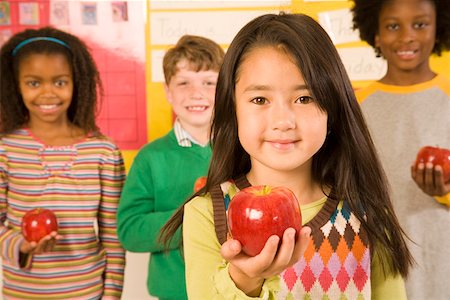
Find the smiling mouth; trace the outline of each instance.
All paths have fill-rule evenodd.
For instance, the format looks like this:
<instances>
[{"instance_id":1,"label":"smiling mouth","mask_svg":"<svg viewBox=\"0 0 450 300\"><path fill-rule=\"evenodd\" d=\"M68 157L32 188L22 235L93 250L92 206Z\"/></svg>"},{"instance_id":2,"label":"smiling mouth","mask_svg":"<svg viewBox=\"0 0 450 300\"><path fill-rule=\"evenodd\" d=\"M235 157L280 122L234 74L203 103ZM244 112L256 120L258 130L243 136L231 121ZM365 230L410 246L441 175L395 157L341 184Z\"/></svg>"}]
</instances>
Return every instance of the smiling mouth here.
<instances>
[{"instance_id":1,"label":"smiling mouth","mask_svg":"<svg viewBox=\"0 0 450 300\"><path fill-rule=\"evenodd\" d=\"M298 141L292 140L288 140L284 141L268 141L269 144L276 149L281 150L289 150L294 148L295 144Z\"/></svg>"},{"instance_id":2,"label":"smiling mouth","mask_svg":"<svg viewBox=\"0 0 450 300\"><path fill-rule=\"evenodd\" d=\"M47 104L43 105L37 105L38 108L43 112L52 112L56 110L60 107L60 104Z\"/></svg>"},{"instance_id":3,"label":"smiling mouth","mask_svg":"<svg viewBox=\"0 0 450 300\"><path fill-rule=\"evenodd\" d=\"M207 110L208 108L208 106L188 106L187 109L189 111L197 112L201 112Z\"/></svg>"},{"instance_id":4,"label":"smiling mouth","mask_svg":"<svg viewBox=\"0 0 450 300\"><path fill-rule=\"evenodd\" d=\"M405 50L403 51L396 51L396 54L400 57L404 59L409 59L414 58L417 52L417 50Z\"/></svg>"}]
</instances>

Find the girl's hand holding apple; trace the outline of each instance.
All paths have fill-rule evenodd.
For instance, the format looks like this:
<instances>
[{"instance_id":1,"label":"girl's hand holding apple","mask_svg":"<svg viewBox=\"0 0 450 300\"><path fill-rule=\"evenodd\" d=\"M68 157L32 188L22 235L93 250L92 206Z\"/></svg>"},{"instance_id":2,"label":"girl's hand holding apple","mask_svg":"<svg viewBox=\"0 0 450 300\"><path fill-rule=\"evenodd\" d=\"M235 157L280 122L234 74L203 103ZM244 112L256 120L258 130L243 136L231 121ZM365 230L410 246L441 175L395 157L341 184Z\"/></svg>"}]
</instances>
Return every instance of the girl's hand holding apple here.
<instances>
[{"instance_id":1,"label":"girl's hand holding apple","mask_svg":"<svg viewBox=\"0 0 450 300\"><path fill-rule=\"evenodd\" d=\"M24 237L24 241L21 245L20 252L26 254L39 254L50 251L52 250L57 240L62 237L57 233L58 229L58 223L56 215L50 210L41 208L37 208L27 212L22 219L22 233Z\"/></svg>"},{"instance_id":2,"label":"girl's hand holding apple","mask_svg":"<svg viewBox=\"0 0 450 300\"><path fill-rule=\"evenodd\" d=\"M264 280L274 276L279 275L282 271L296 263L302 256L310 240L311 229L308 227L303 227L297 236L294 228L287 228L284 232L281 244L279 236L273 235L269 238L261 252L255 256L249 256L242 251L242 247L239 241L232 239L225 242L221 248L221 256L230 263L229 268L229 273L236 286L249 296L259 296Z\"/></svg>"},{"instance_id":3,"label":"girl's hand holding apple","mask_svg":"<svg viewBox=\"0 0 450 300\"><path fill-rule=\"evenodd\" d=\"M431 196L444 196L450 192L450 150L444 148L425 146L419 150L416 160L411 167L411 176L421 190L425 193Z\"/></svg>"},{"instance_id":4,"label":"girl's hand holding apple","mask_svg":"<svg viewBox=\"0 0 450 300\"><path fill-rule=\"evenodd\" d=\"M52 251L57 241L61 239L61 235L59 235L56 231L52 231L51 233L45 236L37 242L35 241L28 242L25 238L20 247L20 252L24 254L41 254L47 252Z\"/></svg>"}]
</instances>

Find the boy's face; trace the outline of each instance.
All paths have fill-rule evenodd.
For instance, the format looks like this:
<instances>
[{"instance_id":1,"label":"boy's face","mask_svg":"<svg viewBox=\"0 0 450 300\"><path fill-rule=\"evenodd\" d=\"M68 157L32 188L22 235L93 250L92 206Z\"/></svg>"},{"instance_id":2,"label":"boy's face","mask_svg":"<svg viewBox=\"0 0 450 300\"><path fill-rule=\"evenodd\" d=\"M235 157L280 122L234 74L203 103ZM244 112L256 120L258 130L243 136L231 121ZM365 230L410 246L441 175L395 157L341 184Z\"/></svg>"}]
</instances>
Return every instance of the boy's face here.
<instances>
[{"instance_id":1,"label":"boy's face","mask_svg":"<svg viewBox=\"0 0 450 300\"><path fill-rule=\"evenodd\" d=\"M218 76L218 72L211 70L203 70L196 72L191 69L188 61L182 60L177 65L178 70L170 80L169 84L165 86L165 90L168 101L172 106L174 112L177 116L183 128L189 132L200 129L209 130L215 98L215 92Z\"/></svg>"},{"instance_id":2,"label":"boy's face","mask_svg":"<svg viewBox=\"0 0 450 300\"><path fill-rule=\"evenodd\" d=\"M429 68L429 59L435 43L436 29L436 12L434 3L430 0L396 0L392 1L386 1L380 12L378 33L375 38L375 44L381 51L388 63L390 72L408 72L427 71Z\"/></svg>"}]
</instances>

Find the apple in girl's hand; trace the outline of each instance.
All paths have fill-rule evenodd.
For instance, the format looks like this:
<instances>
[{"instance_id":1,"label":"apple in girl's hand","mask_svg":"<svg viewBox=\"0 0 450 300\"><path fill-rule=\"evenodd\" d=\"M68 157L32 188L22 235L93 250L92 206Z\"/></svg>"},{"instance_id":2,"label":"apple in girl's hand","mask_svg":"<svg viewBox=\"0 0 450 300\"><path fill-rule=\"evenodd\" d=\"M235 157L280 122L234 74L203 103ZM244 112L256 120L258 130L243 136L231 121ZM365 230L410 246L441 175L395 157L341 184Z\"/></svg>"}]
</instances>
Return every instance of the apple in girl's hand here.
<instances>
[{"instance_id":1,"label":"apple in girl's hand","mask_svg":"<svg viewBox=\"0 0 450 300\"><path fill-rule=\"evenodd\" d=\"M197 179L194 184L194 192L197 192L206 185L207 176L203 176L198 178Z\"/></svg>"},{"instance_id":2,"label":"apple in girl's hand","mask_svg":"<svg viewBox=\"0 0 450 300\"><path fill-rule=\"evenodd\" d=\"M429 146L425 146L420 149L417 155L415 165L417 169L419 163L427 164L429 162L435 165L440 165L443 169L444 182L448 182L450 179L450 150L448 149L436 147Z\"/></svg>"},{"instance_id":3,"label":"apple in girl's hand","mask_svg":"<svg viewBox=\"0 0 450 300\"><path fill-rule=\"evenodd\" d=\"M285 187L273 187L265 186L253 186L243 189L234 196L229 206L227 219L229 228L232 238L237 240L241 243L243 251L250 256L254 256L260 253L269 237L273 235L278 235L282 239L284 231L290 227L296 229L296 238L301 229L302 219L298 201L293 192Z\"/></svg>"},{"instance_id":4,"label":"apple in girl's hand","mask_svg":"<svg viewBox=\"0 0 450 300\"><path fill-rule=\"evenodd\" d=\"M58 231L58 224L56 215L50 210L41 208L37 208L27 212L24 216L22 220L22 233L25 239L29 242L37 242L44 237L54 231Z\"/></svg>"}]
</instances>

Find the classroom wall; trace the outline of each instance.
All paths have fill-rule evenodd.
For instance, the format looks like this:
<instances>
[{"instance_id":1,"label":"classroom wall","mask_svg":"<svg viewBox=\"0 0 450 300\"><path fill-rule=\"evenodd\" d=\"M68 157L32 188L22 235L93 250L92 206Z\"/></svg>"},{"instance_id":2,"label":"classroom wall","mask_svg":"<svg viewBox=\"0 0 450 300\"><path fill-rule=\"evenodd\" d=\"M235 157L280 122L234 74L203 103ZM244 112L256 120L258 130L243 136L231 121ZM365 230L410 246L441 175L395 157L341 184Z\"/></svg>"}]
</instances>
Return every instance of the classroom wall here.
<instances>
[{"instance_id":1,"label":"classroom wall","mask_svg":"<svg viewBox=\"0 0 450 300\"><path fill-rule=\"evenodd\" d=\"M102 78L106 83L106 100L101 108L100 121L103 130L114 138L122 148L127 171L141 146L167 133L172 126L173 116L169 105L165 100L163 88L162 58L166 50L171 46L184 34L202 35L217 41L225 50L234 36L241 27L256 16L270 12L277 13L281 11L308 14L319 20L332 37L340 53L355 88L362 87L384 75L385 65L383 60L375 57L371 48L359 40L358 35L350 29L351 16L349 12L350 2L346 0L274 0L225 1L219 0L200 1L182 0L141 0L119 1L100 0L96 1L58 0L20 0L0 1L0 8L2 2L9 2L13 8L11 24L5 25L0 13L0 44L12 33L23 28L37 25L18 24L20 20L18 2L38 3L42 24L52 24L77 34L88 41L94 52L94 57L101 70ZM147 266L149 254L127 253L127 262L123 300L150 300L155 298L149 296L146 289ZM450 69L444 67L450 65L450 53L446 53L441 57L432 57L432 69L450 77ZM36 16L31 15L26 19L31 23Z\"/></svg>"}]
</instances>

